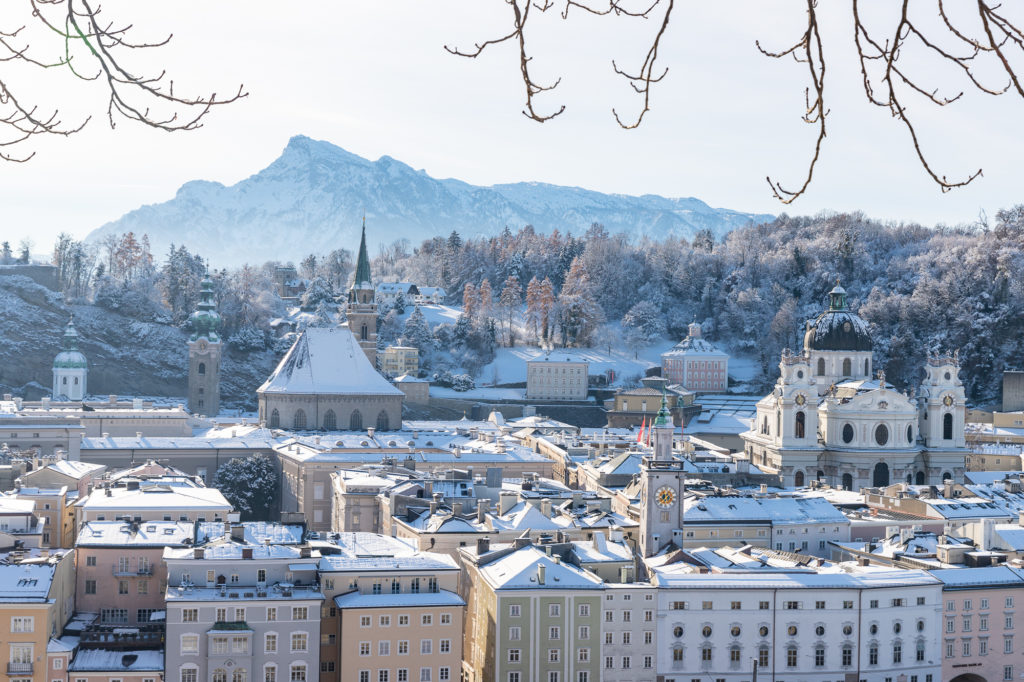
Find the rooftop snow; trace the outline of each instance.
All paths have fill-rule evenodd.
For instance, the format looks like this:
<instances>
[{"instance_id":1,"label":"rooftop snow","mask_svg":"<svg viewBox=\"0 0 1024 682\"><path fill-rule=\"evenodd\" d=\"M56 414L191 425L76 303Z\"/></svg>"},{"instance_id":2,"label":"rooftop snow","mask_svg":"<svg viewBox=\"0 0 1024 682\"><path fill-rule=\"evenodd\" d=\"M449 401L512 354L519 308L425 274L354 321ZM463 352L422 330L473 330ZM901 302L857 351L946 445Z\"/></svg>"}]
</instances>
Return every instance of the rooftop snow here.
<instances>
[{"instance_id":1,"label":"rooftop snow","mask_svg":"<svg viewBox=\"0 0 1024 682\"><path fill-rule=\"evenodd\" d=\"M602 589L603 581L595 575L568 564L556 561L544 551L532 545L513 552L491 562L480 568L480 575L495 589ZM543 584L539 583L538 566L544 566L545 576Z\"/></svg>"},{"instance_id":2,"label":"rooftop snow","mask_svg":"<svg viewBox=\"0 0 1024 682\"><path fill-rule=\"evenodd\" d=\"M83 525L76 538L76 547L95 546L150 546L154 547L173 546L182 546L193 539L194 527L192 522L168 521L152 521L140 523L134 533L132 530L133 524L122 521L88 521Z\"/></svg>"},{"instance_id":3,"label":"rooftop snow","mask_svg":"<svg viewBox=\"0 0 1024 682\"><path fill-rule=\"evenodd\" d=\"M67 669L76 672L107 672L162 671L164 667L163 650L135 650L113 651L101 649L80 649Z\"/></svg>"},{"instance_id":4,"label":"rooftop snow","mask_svg":"<svg viewBox=\"0 0 1024 682\"><path fill-rule=\"evenodd\" d=\"M760 498L724 497L703 497L701 498L688 498L685 502L684 516L688 524L697 523L770 520L774 524L812 524L817 523L846 525L850 522L842 513L826 500L822 498L800 498L782 497Z\"/></svg>"},{"instance_id":5,"label":"rooftop snow","mask_svg":"<svg viewBox=\"0 0 1024 682\"><path fill-rule=\"evenodd\" d=\"M350 330L346 327L307 328L300 336L265 383L258 389L258 393L389 395L400 396L405 395L381 376L372 366Z\"/></svg>"},{"instance_id":6,"label":"rooftop snow","mask_svg":"<svg viewBox=\"0 0 1024 682\"><path fill-rule=\"evenodd\" d=\"M368 594L355 591L336 596L334 602L338 608L367 608L390 607L420 607L443 606L465 606L464 600L456 594L448 591L444 590L434 593Z\"/></svg>"}]
</instances>

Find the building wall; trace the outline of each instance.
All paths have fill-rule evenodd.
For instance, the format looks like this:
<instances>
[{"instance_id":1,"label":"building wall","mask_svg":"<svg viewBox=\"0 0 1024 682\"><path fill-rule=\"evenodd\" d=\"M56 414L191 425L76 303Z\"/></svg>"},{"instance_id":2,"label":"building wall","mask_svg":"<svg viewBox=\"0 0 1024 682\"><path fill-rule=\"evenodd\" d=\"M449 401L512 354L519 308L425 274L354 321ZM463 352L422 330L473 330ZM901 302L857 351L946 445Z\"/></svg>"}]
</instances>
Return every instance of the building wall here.
<instances>
[{"instance_id":1,"label":"building wall","mask_svg":"<svg viewBox=\"0 0 1024 682\"><path fill-rule=\"evenodd\" d=\"M429 389L429 383L425 381L410 381L408 382L397 382L394 385L405 394L406 402L418 404L429 404L430 400Z\"/></svg>"},{"instance_id":2,"label":"building wall","mask_svg":"<svg viewBox=\"0 0 1024 682\"><path fill-rule=\"evenodd\" d=\"M1004 371L1003 375L1002 392L1002 412L1010 412L1024 410L1024 372L1018 371Z\"/></svg>"},{"instance_id":3,"label":"building wall","mask_svg":"<svg viewBox=\"0 0 1024 682\"><path fill-rule=\"evenodd\" d=\"M958 675L966 673L977 675L989 682L1018 679L1024 671L1024 660L1020 653L1024 647L1024 633L1019 632L1017 614L1024 605L1024 585L994 587L986 589L952 589L948 586L942 595L944 603L941 625L943 680L951 680Z\"/></svg>"},{"instance_id":4,"label":"building wall","mask_svg":"<svg viewBox=\"0 0 1024 682\"><path fill-rule=\"evenodd\" d=\"M302 430L314 430L325 429L324 417L329 410L335 414L335 430L350 430L353 425L353 414L358 412L360 429L375 428L382 430L396 430L401 428L402 404L404 395L292 395L260 394L259 399L259 419L269 427ZM296 416L301 408L304 414L305 428L296 427ZM381 420L381 414L385 415L386 423ZM276 424L274 414L277 410Z\"/></svg>"},{"instance_id":5,"label":"building wall","mask_svg":"<svg viewBox=\"0 0 1024 682\"><path fill-rule=\"evenodd\" d=\"M662 356L662 366L663 374L670 384L678 384L692 391L725 391L728 386L728 357L720 354L698 354L694 353L678 354L668 353Z\"/></svg>"},{"instance_id":6,"label":"building wall","mask_svg":"<svg viewBox=\"0 0 1024 682\"><path fill-rule=\"evenodd\" d=\"M196 341L189 341L188 405L190 413L199 415L216 416L220 410L220 397L219 382L222 347L220 342L212 343L207 338L201 338Z\"/></svg>"},{"instance_id":7,"label":"building wall","mask_svg":"<svg viewBox=\"0 0 1024 682\"><path fill-rule=\"evenodd\" d=\"M588 385L588 363L584 362L538 360L527 362L527 384L526 399L531 400L541 399L560 400L586 400Z\"/></svg>"},{"instance_id":8,"label":"building wall","mask_svg":"<svg viewBox=\"0 0 1024 682\"><path fill-rule=\"evenodd\" d=\"M76 611L101 614L100 624L122 623L133 625L147 624L148 620L139 620L139 609L162 610L164 606L163 592L167 582L167 568L162 559L163 547L139 547L105 548L84 546L77 549ZM125 609L126 620L121 621L110 609Z\"/></svg>"}]
</instances>

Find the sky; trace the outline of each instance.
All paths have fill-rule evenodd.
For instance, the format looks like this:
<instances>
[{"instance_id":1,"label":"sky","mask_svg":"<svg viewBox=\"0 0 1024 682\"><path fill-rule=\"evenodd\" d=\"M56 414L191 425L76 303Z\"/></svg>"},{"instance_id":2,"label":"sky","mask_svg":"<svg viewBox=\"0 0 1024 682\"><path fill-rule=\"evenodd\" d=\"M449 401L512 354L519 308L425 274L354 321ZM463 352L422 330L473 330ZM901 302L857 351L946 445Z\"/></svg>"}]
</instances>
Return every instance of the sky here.
<instances>
[{"instance_id":1,"label":"sky","mask_svg":"<svg viewBox=\"0 0 1024 682\"><path fill-rule=\"evenodd\" d=\"M936 168L954 180L982 168L985 174L968 187L943 194L921 169L905 129L886 110L867 104L852 46L849 5L832 2L821 19L828 64L829 133L808 194L786 207L773 198L765 179L768 175L788 186L800 185L813 149L815 129L802 122L806 65L761 57L754 41L775 49L789 46L802 33L803 2L678 3L658 58L670 71L652 93L652 108L639 130L620 130L610 111L637 112L641 102L612 70L610 61L635 69L657 24L652 20L589 16L575 10L565 22L552 10L527 33L537 81L563 78L558 88L535 99L538 110L567 109L562 116L541 125L522 116L523 92L514 45L496 45L475 61L446 54L444 44L463 47L507 32L510 10L503 0L385 0L303 3L299 12L271 0L110 0L102 5L107 16L132 23L140 38L174 37L167 47L129 55L131 69L167 68L179 93L230 92L243 83L249 97L213 112L199 131L168 133L120 119L112 131L100 83L75 81L66 71L27 71L3 64L0 77L44 109L58 104L66 122L93 117L78 135L31 142L36 156L26 164L0 163L0 237L15 242L28 235L39 251L47 251L60 231L79 237L137 207L169 200L187 180L202 179L232 184L268 166L296 133L325 140L372 160L386 154L439 178L455 177L474 184L539 181L620 193L696 197L714 206L754 212L799 214L859 210L881 220L958 224L1024 201L1018 167L1024 154L1024 100L1010 93L999 98L971 92L942 110L909 98L922 142ZM908 49L908 64L924 83L955 94L967 85L957 72ZM29 21L20 4L0 10L0 29ZM34 43L46 57L59 54L63 46L40 34ZM921 9L922 26L935 21L934 10ZM995 84L1006 78L985 72Z\"/></svg>"}]
</instances>

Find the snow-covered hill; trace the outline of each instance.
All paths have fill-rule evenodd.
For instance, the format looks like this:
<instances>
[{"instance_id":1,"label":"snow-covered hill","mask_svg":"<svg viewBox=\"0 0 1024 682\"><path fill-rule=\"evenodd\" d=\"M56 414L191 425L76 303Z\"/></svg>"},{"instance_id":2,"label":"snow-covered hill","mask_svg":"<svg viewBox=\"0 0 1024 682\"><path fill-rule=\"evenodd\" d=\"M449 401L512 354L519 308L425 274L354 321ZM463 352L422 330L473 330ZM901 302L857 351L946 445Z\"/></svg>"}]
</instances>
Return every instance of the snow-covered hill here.
<instances>
[{"instance_id":1,"label":"snow-covered hill","mask_svg":"<svg viewBox=\"0 0 1024 682\"><path fill-rule=\"evenodd\" d=\"M91 232L88 241L129 231L149 235L154 253L163 254L170 243L183 244L209 258L216 267L276 260L297 260L312 252L326 252L341 246L354 251L364 209L373 242L387 242L406 237L415 244L434 235L446 235L455 229L465 236L496 234L507 225L515 229L529 223L542 233L556 229L580 234L597 221L613 232L662 237L672 235L690 237L705 227L718 236L744 224L769 220L772 216L713 208L698 199L604 194L579 188L528 182L481 187L453 179L438 180L386 155L373 162L322 141L298 135L290 140L282 155L267 168L232 186L199 180L184 184L173 199L161 204L143 206Z\"/></svg>"}]
</instances>

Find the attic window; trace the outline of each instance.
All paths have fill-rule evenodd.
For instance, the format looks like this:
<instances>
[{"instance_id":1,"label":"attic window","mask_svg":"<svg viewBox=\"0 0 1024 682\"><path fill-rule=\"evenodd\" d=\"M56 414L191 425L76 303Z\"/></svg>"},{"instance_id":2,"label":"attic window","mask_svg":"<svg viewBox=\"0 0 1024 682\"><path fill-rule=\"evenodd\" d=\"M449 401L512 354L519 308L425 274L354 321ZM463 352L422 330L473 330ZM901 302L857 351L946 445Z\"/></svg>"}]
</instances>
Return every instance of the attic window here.
<instances>
[{"instance_id":1,"label":"attic window","mask_svg":"<svg viewBox=\"0 0 1024 682\"><path fill-rule=\"evenodd\" d=\"M21 578L18 582L18 586L21 587L31 586L35 586L38 582L36 578Z\"/></svg>"},{"instance_id":2,"label":"attic window","mask_svg":"<svg viewBox=\"0 0 1024 682\"><path fill-rule=\"evenodd\" d=\"M146 531L149 532L154 532L156 529L155 525L147 525L146 527Z\"/></svg>"}]
</instances>

